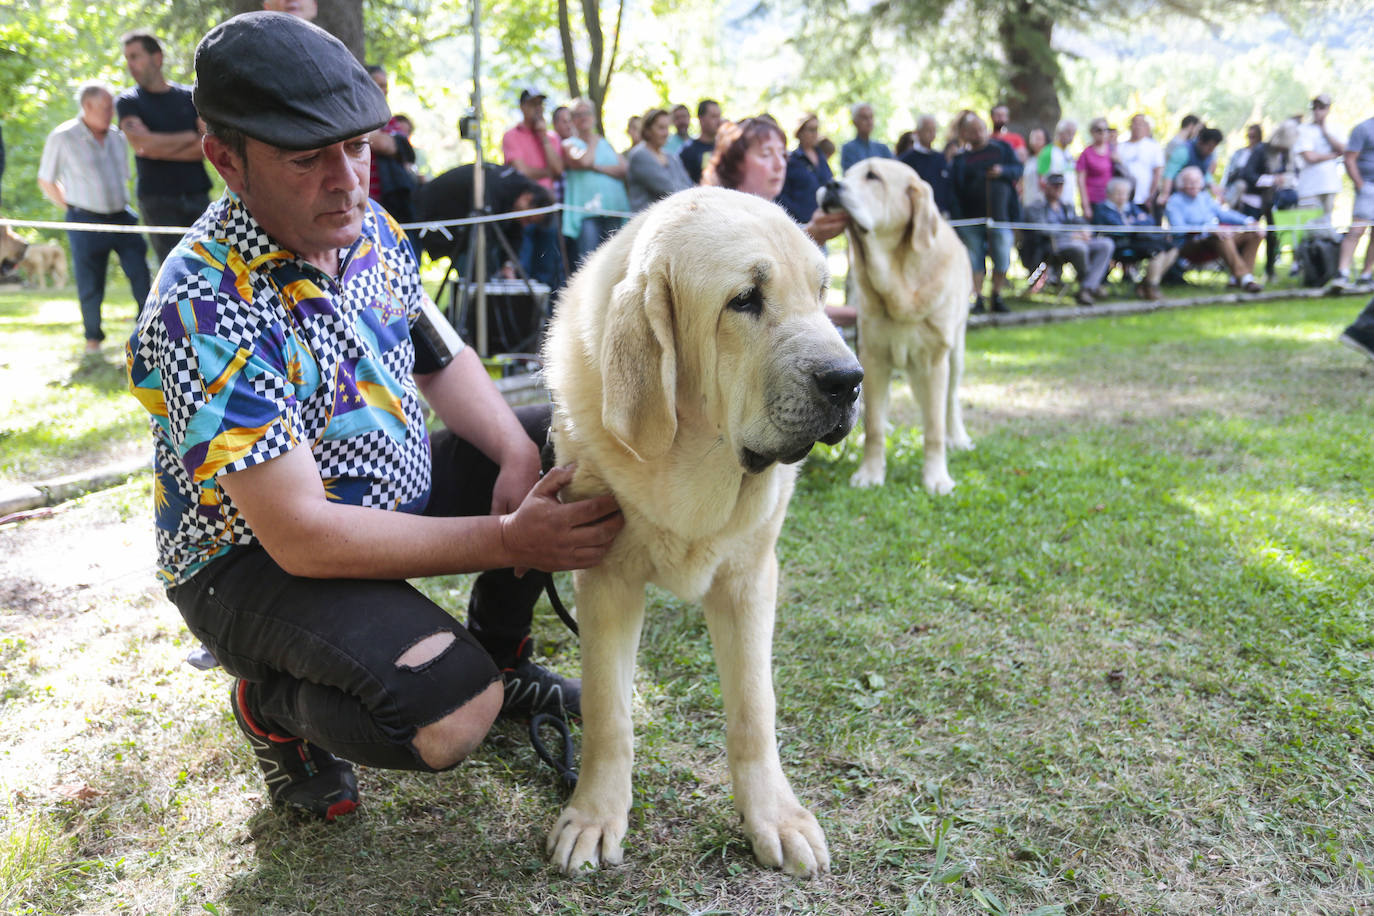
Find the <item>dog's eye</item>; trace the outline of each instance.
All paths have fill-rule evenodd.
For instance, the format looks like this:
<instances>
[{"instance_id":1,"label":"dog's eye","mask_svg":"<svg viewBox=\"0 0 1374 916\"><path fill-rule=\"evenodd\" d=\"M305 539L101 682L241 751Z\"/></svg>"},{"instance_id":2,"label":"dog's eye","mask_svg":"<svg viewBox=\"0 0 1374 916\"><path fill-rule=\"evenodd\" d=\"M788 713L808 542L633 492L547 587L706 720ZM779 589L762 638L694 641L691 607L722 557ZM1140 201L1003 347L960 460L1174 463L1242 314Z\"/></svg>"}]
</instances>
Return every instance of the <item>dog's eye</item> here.
<instances>
[{"instance_id":1,"label":"dog's eye","mask_svg":"<svg viewBox=\"0 0 1374 916\"><path fill-rule=\"evenodd\" d=\"M756 286L731 299L727 304L727 309L755 316L761 315L763 307L763 298L759 290Z\"/></svg>"},{"instance_id":2,"label":"dog's eye","mask_svg":"<svg viewBox=\"0 0 1374 916\"><path fill-rule=\"evenodd\" d=\"M865 180L873 180L881 182L881 179L877 173L870 169L865 176Z\"/></svg>"}]
</instances>

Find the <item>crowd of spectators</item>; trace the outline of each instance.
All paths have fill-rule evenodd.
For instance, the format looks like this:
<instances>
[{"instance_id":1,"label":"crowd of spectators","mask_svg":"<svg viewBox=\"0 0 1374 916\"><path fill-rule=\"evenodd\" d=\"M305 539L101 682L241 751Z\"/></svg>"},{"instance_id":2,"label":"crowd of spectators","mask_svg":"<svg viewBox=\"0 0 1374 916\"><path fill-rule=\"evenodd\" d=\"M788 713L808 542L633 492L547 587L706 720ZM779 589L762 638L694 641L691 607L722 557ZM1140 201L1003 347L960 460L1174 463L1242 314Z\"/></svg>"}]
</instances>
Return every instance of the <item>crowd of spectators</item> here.
<instances>
[{"instance_id":1,"label":"crowd of spectators","mask_svg":"<svg viewBox=\"0 0 1374 916\"><path fill-rule=\"evenodd\" d=\"M538 199L566 205L561 213L518 222L519 270L554 289L627 218L665 196L699 184L723 184L722 141L743 137L759 172L780 175L780 187L767 193L821 244L843 232L843 223L816 210L816 190L834 178L831 161L837 152L839 173L870 157L898 158L932 186L935 205L954 223L968 251L975 288L974 310L1006 311L1003 297L1013 249L1029 273L1063 284L1063 267L1073 269L1076 302L1089 306L1101 297L1108 273L1118 264L1141 298L1158 299L1161 284L1188 266L1219 264L1233 285L1250 292L1262 289L1256 270L1259 246L1266 241L1262 275L1273 280L1279 247L1273 228L1276 210L1311 207L1329 225L1345 171L1358 191L1351 226L1340 249L1336 285L1349 285L1356 247L1374 215L1374 131L1363 123L1348 137L1329 120L1332 99L1318 94L1307 112L1282 121L1266 138L1261 124L1247 127L1246 144L1221 161L1222 131L1189 113L1166 144L1154 138L1155 127L1144 113L1131 116L1122 137L1105 116L1092 118L1084 138L1072 118L1016 132L1008 105L993 105L986 123L976 111L963 110L947 121L926 112L890 146L876 136L873 105L859 101L848 110L854 133L837 147L813 112L784 127L767 114L730 122L714 99L701 99L694 110L683 104L658 107L628 120L629 146L621 150L598 133L595 109L587 99L572 99L545 120L547 93L527 86L518 93L521 120L501 137L503 165L543 190ZM119 94L112 146L128 141L137 155L139 204L146 224L187 224L180 211L202 210L208 183L198 146L200 127L186 89L162 78L160 48L151 33L125 35L124 54L136 87ZM452 208L423 205L411 120L398 114L369 138L374 158L370 192L403 224ZM96 250L89 270L77 265L92 347L98 346L98 291L92 279L115 239L107 239ZM55 155L62 131L83 130L103 150L105 133L82 115L49 138ZM266 0L263 6L310 18L316 5L308 0ZM60 206L71 204L49 162L39 176ZM389 86L385 69L374 65L366 69L385 94ZM159 262L173 239L152 235ZM1374 250L1370 245L1360 280L1369 283ZM128 209L114 199L100 202L112 215ZM740 125L772 125L769 131L741 131ZM77 235L72 242L84 252L90 239ZM432 247L415 232L414 248ZM67 175L71 188L90 183Z\"/></svg>"}]
</instances>

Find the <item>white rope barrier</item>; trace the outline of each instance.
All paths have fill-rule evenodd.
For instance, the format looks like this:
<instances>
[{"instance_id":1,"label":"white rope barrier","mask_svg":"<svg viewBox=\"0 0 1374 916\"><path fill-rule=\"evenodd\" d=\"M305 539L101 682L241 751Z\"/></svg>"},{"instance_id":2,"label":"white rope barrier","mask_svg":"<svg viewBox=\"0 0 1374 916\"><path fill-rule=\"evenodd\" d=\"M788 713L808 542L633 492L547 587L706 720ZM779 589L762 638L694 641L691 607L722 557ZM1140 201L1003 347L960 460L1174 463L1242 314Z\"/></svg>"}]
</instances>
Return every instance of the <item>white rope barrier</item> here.
<instances>
[{"instance_id":1,"label":"white rope barrier","mask_svg":"<svg viewBox=\"0 0 1374 916\"><path fill-rule=\"evenodd\" d=\"M1239 231L1254 231L1263 233L1300 232L1323 230L1342 234L1351 228L1350 224L1339 226L1323 221L1280 225L1266 224L1214 224L1176 228L1168 226L1124 226L1082 223L1039 223L1000 221L987 218L949 220L950 226L957 228L984 224L990 229L1002 228L1043 231L1048 233L1082 231L1111 235L1185 234L1227 228ZM434 221L402 223L404 230L419 229L422 235L432 231L439 232L451 240L449 229L480 224L487 224L539 216L561 211L582 213L588 216L631 218L634 213L558 204L543 207L498 214ZM0 217L0 226L36 229L114 233L184 234L190 227L156 226L14 219Z\"/></svg>"}]
</instances>

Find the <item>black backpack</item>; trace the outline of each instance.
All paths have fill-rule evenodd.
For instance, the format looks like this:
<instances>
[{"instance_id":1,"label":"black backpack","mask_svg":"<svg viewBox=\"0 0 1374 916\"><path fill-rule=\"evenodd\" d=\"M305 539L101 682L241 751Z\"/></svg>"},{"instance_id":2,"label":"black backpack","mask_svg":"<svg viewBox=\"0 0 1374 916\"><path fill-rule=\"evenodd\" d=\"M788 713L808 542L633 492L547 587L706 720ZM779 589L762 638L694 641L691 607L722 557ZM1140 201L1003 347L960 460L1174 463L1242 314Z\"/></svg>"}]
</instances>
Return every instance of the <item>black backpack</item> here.
<instances>
[{"instance_id":1,"label":"black backpack","mask_svg":"<svg viewBox=\"0 0 1374 916\"><path fill-rule=\"evenodd\" d=\"M1305 233L1295 252L1295 259L1301 270L1302 283L1305 287L1314 288L1323 286L1336 275L1338 268L1340 241L1323 234L1310 232Z\"/></svg>"}]
</instances>

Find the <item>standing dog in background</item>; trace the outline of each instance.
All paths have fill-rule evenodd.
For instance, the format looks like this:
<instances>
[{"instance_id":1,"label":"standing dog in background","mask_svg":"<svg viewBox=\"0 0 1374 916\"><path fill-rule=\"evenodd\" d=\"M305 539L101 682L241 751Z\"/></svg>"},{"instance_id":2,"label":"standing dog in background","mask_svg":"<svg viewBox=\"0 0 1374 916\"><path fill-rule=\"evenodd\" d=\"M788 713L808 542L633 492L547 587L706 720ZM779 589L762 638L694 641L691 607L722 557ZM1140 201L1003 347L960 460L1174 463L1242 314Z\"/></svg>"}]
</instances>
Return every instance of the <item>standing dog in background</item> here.
<instances>
[{"instance_id":1,"label":"standing dog in background","mask_svg":"<svg viewBox=\"0 0 1374 916\"><path fill-rule=\"evenodd\" d=\"M893 160L870 159L854 164L841 179L818 192L822 208L849 213L849 269L859 293L859 357L864 370L864 457L850 484L861 487L882 485L885 478L885 446L890 380L893 370L906 370L922 414L924 450L923 487L932 494L947 494L956 486L947 469L946 450L974 448L965 429L958 397L971 292L970 262L964 245L935 207L930 186L909 167Z\"/></svg>"},{"instance_id":2,"label":"standing dog in background","mask_svg":"<svg viewBox=\"0 0 1374 916\"><path fill-rule=\"evenodd\" d=\"M61 288L67 286L68 276L65 252L61 245L53 240L30 244L18 264L18 269L24 276L26 285L35 288L47 288L50 280L53 288Z\"/></svg>"}]
</instances>

